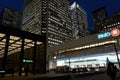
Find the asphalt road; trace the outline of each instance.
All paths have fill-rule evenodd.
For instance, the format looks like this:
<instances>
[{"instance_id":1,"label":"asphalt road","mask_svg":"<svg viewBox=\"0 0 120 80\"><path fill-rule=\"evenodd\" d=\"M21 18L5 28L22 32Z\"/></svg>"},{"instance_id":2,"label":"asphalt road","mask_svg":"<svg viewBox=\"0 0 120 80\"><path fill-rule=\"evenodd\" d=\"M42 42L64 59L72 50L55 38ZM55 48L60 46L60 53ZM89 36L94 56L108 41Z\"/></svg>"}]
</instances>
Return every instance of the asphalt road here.
<instances>
[{"instance_id":1,"label":"asphalt road","mask_svg":"<svg viewBox=\"0 0 120 80\"><path fill-rule=\"evenodd\" d=\"M106 73L103 73L99 74L94 74L89 76L81 77L78 76L73 78L72 80L111 80L107 74ZM116 80L120 80L120 71L118 74L117 72Z\"/></svg>"},{"instance_id":2,"label":"asphalt road","mask_svg":"<svg viewBox=\"0 0 120 80\"><path fill-rule=\"evenodd\" d=\"M42 78L35 78L31 80L110 80L110 79L105 72L103 73L94 73L82 74L76 73L78 74L71 74L63 76L50 77ZM118 72L116 78L116 80L120 80L120 72Z\"/></svg>"}]
</instances>

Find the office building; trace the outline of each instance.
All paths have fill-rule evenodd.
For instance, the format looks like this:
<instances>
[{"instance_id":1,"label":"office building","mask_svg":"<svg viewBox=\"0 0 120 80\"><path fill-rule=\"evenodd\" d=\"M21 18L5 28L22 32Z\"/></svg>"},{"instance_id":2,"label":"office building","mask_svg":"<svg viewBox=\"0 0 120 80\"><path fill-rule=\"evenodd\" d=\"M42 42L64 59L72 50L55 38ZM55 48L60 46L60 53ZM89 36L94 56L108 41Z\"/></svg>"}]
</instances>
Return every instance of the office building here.
<instances>
[{"instance_id":1,"label":"office building","mask_svg":"<svg viewBox=\"0 0 120 80\"><path fill-rule=\"evenodd\" d=\"M46 36L47 38L47 45L48 47L52 47L53 45L57 45L66 41L71 40L72 34L71 22L69 8L69 0L25 0L25 5L23 15L22 26L23 24L22 30L23 30L33 33Z\"/></svg>"},{"instance_id":2,"label":"office building","mask_svg":"<svg viewBox=\"0 0 120 80\"><path fill-rule=\"evenodd\" d=\"M109 31L115 28L120 28L120 12L118 12L112 15L114 16L110 17L109 17L101 21L96 22L99 24L97 25L102 27L100 28L98 28L98 32L102 32Z\"/></svg>"},{"instance_id":3,"label":"office building","mask_svg":"<svg viewBox=\"0 0 120 80\"><path fill-rule=\"evenodd\" d=\"M4 8L2 12L1 20L1 24L5 26L13 27L14 28L21 29L22 21L22 12L21 12L17 10L8 8Z\"/></svg>"},{"instance_id":4,"label":"office building","mask_svg":"<svg viewBox=\"0 0 120 80\"><path fill-rule=\"evenodd\" d=\"M100 31L103 27L98 24L103 24L99 22L104 20L104 19L108 18L107 12L105 8L106 7L102 7L98 9L94 11L93 10L93 14L94 28L94 33L99 33Z\"/></svg>"},{"instance_id":5,"label":"office building","mask_svg":"<svg viewBox=\"0 0 120 80\"><path fill-rule=\"evenodd\" d=\"M80 5L79 7L79 3L78 5L75 1L70 7L71 15L72 22L73 36L74 39L78 39L82 37L87 36L89 34L88 29L88 24L87 17L87 13Z\"/></svg>"},{"instance_id":6,"label":"office building","mask_svg":"<svg viewBox=\"0 0 120 80\"><path fill-rule=\"evenodd\" d=\"M115 13L112 17L110 17L104 20L99 22L100 23L99 26L103 27L100 31L100 32L109 31L115 28L120 28L120 12L117 12L119 13Z\"/></svg>"}]
</instances>

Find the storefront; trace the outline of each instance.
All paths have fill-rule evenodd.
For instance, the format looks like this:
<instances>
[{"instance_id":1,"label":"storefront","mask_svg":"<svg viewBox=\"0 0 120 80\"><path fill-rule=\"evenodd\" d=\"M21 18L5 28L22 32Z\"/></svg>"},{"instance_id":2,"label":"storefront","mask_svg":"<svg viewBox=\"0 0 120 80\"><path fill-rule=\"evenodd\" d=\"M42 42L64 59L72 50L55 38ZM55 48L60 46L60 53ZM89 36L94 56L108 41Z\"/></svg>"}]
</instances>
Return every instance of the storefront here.
<instances>
[{"instance_id":1,"label":"storefront","mask_svg":"<svg viewBox=\"0 0 120 80\"><path fill-rule=\"evenodd\" d=\"M117 61L116 53L114 52L110 53L106 53L95 55L83 56L70 58L68 59L69 58L59 59L57 61L57 66L70 66L72 68L87 67L106 67L108 58L109 60L110 61L116 63Z\"/></svg>"},{"instance_id":2,"label":"storefront","mask_svg":"<svg viewBox=\"0 0 120 80\"><path fill-rule=\"evenodd\" d=\"M49 48L49 54L51 54L50 63L50 67L48 68L52 69L57 67L58 66L70 66L68 67L73 68L90 67L106 67L108 60L114 63L116 63L117 67L119 67L118 65L119 57L117 56L120 56L120 48L119 43L120 41L119 32L120 34L119 29L114 29L114 30L107 32L96 34L84 37L77 40L70 41L55 47Z\"/></svg>"}]
</instances>

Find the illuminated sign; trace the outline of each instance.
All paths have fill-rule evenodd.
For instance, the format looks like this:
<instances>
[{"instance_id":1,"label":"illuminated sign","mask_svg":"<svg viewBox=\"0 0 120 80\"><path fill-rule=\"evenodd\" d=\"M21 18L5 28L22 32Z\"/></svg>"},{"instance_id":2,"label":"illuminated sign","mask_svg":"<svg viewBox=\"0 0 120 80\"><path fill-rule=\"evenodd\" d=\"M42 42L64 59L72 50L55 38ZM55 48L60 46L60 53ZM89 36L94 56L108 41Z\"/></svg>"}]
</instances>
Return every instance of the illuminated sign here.
<instances>
[{"instance_id":1,"label":"illuminated sign","mask_svg":"<svg viewBox=\"0 0 120 80\"><path fill-rule=\"evenodd\" d=\"M23 59L23 62L28 63L33 63L33 60L29 60Z\"/></svg>"},{"instance_id":2,"label":"illuminated sign","mask_svg":"<svg viewBox=\"0 0 120 80\"><path fill-rule=\"evenodd\" d=\"M98 35L98 39L105 38L111 36L111 33L109 32L105 32L107 33L99 34Z\"/></svg>"},{"instance_id":3,"label":"illuminated sign","mask_svg":"<svg viewBox=\"0 0 120 80\"><path fill-rule=\"evenodd\" d=\"M114 29L111 31L111 35L114 37L119 36L120 32L119 29Z\"/></svg>"},{"instance_id":4,"label":"illuminated sign","mask_svg":"<svg viewBox=\"0 0 120 80\"><path fill-rule=\"evenodd\" d=\"M106 32L101 34L98 34L97 38L98 36L98 39L109 37L112 35L114 37L115 37L119 36L120 32L119 29L114 29L110 32Z\"/></svg>"}]
</instances>

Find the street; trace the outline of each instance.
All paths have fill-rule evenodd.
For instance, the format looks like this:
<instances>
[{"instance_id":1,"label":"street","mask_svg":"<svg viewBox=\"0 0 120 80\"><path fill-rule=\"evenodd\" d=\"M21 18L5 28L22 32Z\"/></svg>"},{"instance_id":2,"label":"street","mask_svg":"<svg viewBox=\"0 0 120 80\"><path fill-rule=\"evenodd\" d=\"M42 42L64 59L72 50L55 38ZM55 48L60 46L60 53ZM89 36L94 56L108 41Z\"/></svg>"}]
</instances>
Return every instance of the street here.
<instances>
[{"instance_id":1,"label":"street","mask_svg":"<svg viewBox=\"0 0 120 80\"><path fill-rule=\"evenodd\" d=\"M51 77L47 78L49 77L45 78L35 78L31 80L110 80L110 79L105 72L103 73L97 73L83 74L71 74L63 76ZM116 78L116 80L120 80L120 72L118 72Z\"/></svg>"}]
</instances>

